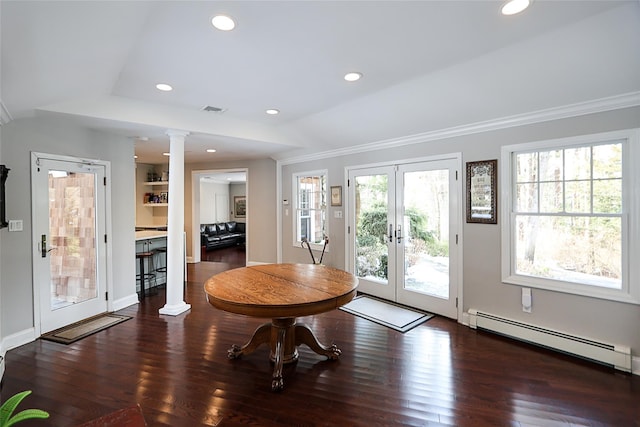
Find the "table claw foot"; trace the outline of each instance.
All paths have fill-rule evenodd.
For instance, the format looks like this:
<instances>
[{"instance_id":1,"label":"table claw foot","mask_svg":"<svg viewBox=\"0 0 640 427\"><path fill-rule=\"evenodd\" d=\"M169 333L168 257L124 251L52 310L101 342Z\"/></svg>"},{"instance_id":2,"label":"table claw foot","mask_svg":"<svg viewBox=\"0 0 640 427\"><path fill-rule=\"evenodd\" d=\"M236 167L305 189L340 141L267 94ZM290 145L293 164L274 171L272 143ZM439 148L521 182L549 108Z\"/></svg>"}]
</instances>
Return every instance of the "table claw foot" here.
<instances>
[{"instance_id":1,"label":"table claw foot","mask_svg":"<svg viewBox=\"0 0 640 427\"><path fill-rule=\"evenodd\" d=\"M328 348L328 352L327 357L331 360L337 360L341 354L341 350L334 344L333 344Z\"/></svg>"},{"instance_id":2,"label":"table claw foot","mask_svg":"<svg viewBox=\"0 0 640 427\"><path fill-rule=\"evenodd\" d=\"M257 328L254 333L250 340L245 345L241 346L234 344L228 351L228 359L237 359L244 354L249 354L251 353L262 344L268 344L270 339L271 327L271 323L265 323Z\"/></svg>"},{"instance_id":3,"label":"table claw foot","mask_svg":"<svg viewBox=\"0 0 640 427\"><path fill-rule=\"evenodd\" d=\"M283 377L281 376L279 377L274 377L272 380L272 391L277 392L282 391L284 388L284 384Z\"/></svg>"},{"instance_id":4,"label":"table claw foot","mask_svg":"<svg viewBox=\"0 0 640 427\"><path fill-rule=\"evenodd\" d=\"M228 358L231 359L236 359L240 357L243 354L242 347L234 344L228 351Z\"/></svg>"},{"instance_id":5,"label":"table claw foot","mask_svg":"<svg viewBox=\"0 0 640 427\"><path fill-rule=\"evenodd\" d=\"M341 350L334 344L327 346L321 344L311 329L306 325L298 324L295 331L296 335L296 345L304 344L306 345L317 354L326 356L329 360L337 360L341 354Z\"/></svg>"}]
</instances>

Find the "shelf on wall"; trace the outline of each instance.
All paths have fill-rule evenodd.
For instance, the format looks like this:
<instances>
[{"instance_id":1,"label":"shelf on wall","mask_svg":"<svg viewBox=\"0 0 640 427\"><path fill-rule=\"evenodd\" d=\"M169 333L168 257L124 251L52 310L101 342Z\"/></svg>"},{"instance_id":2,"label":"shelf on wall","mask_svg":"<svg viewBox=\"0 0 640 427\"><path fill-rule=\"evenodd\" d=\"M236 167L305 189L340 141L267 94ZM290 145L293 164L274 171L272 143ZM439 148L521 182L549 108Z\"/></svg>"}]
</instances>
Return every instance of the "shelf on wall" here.
<instances>
[{"instance_id":1,"label":"shelf on wall","mask_svg":"<svg viewBox=\"0 0 640 427\"><path fill-rule=\"evenodd\" d=\"M170 183L167 181L154 181L150 182L144 182L144 185L150 186L161 185L167 185Z\"/></svg>"},{"instance_id":2,"label":"shelf on wall","mask_svg":"<svg viewBox=\"0 0 640 427\"><path fill-rule=\"evenodd\" d=\"M168 203L143 203L143 206L154 207L167 207L168 205Z\"/></svg>"}]
</instances>

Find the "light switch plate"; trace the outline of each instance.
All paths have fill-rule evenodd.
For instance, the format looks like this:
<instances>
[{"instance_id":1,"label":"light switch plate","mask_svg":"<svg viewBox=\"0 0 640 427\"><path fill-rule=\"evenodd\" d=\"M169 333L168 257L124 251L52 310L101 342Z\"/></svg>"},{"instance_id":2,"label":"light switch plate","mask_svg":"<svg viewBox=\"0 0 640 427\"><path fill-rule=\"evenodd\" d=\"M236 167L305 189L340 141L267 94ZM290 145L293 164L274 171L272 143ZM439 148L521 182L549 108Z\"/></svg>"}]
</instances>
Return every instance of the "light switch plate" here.
<instances>
[{"instance_id":1,"label":"light switch plate","mask_svg":"<svg viewBox=\"0 0 640 427\"><path fill-rule=\"evenodd\" d=\"M23 221L21 220L9 220L9 231L12 232L23 231Z\"/></svg>"},{"instance_id":2,"label":"light switch plate","mask_svg":"<svg viewBox=\"0 0 640 427\"><path fill-rule=\"evenodd\" d=\"M523 311L527 313L531 313L532 305L532 299L531 288L522 288L522 307Z\"/></svg>"}]
</instances>

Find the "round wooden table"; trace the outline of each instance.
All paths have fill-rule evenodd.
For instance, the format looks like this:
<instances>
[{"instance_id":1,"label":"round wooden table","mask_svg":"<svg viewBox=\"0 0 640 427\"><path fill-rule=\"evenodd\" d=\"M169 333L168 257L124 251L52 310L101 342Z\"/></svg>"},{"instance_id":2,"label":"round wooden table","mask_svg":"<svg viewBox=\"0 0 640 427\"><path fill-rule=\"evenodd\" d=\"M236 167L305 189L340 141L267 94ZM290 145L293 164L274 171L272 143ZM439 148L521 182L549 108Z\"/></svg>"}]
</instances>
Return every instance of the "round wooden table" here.
<instances>
[{"instance_id":1,"label":"round wooden table","mask_svg":"<svg viewBox=\"0 0 640 427\"><path fill-rule=\"evenodd\" d=\"M351 301L356 294L358 281L355 276L347 272L322 265L308 264L267 264L229 270L209 278L204 286L208 302L216 308L233 313L256 317L272 318L271 322L258 327L249 341L243 346L233 345L228 352L228 357L233 359L252 352L261 345L269 343L271 347L270 358L275 363L272 380L272 390L277 391L282 390L284 386L282 371L283 364L295 362L298 358L297 346L305 344L315 352L332 360L337 359L341 353L335 344L326 347L320 343L311 329L306 325L296 323L296 317L318 314L335 309Z\"/></svg>"}]
</instances>

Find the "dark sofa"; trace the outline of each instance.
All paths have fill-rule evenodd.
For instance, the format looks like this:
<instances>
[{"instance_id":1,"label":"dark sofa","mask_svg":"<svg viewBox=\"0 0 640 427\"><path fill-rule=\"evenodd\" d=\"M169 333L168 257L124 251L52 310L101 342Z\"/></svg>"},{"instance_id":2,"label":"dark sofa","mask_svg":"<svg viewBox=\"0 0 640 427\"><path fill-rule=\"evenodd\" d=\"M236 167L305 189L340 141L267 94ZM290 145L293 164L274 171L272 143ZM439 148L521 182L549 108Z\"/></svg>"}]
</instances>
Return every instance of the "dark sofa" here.
<instances>
[{"instance_id":1,"label":"dark sofa","mask_svg":"<svg viewBox=\"0 0 640 427\"><path fill-rule=\"evenodd\" d=\"M228 222L208 224L201 224L200 228L201 238L201 246L205 248L208 251L213 249L238 245L244 245L246 238L245 227L245 223L240 223L233 221Z\"/></svg>"}]
</instances>

